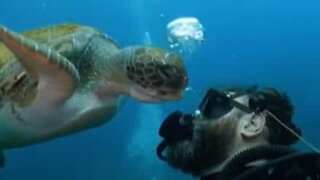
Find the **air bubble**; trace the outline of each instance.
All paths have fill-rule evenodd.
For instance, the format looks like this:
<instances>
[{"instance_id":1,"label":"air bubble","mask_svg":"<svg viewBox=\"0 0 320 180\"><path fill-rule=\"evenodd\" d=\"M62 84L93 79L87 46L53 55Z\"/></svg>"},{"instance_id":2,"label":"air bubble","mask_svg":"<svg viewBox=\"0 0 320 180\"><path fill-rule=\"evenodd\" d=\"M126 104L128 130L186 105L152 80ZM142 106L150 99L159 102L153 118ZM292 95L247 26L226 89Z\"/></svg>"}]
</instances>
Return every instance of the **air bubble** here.
<instances>
[{"instance_id":1,"label":"air bubble","mask_svg":"<svg viewBox=\"0 0 320 180\"><path fill-rule=\"evenodd\" d=\"M175 19L169 23L168 22L167 29L167 40L168 40L170 44L170 48L174 49L178 49L179 52L184 52L193 53L199 45L203 42L204 38L204 30L202 25L197 18L193 17L183 17L181 18Z\"/></svg>"}]
</instances>

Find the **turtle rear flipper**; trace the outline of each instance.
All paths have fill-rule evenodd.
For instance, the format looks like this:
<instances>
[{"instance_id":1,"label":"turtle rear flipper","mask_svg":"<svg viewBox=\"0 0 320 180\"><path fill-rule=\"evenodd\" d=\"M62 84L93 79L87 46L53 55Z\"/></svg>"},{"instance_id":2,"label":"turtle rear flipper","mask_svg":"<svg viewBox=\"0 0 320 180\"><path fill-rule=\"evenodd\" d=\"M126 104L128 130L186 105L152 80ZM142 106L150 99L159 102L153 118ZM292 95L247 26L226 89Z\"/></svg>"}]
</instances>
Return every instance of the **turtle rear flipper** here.
<instances>
[{"instance_id":1,"label":"turtle rear flipper","mask_svg":"<svg viewBox=\"0 0 320 180\"><path fill-rule=\"evenodd\" d=\"M47 46L40 44L30 39L24 37L19 34L12 31L3 26L0 25L0 39L5 45L16 57L19 62L26 71L29 76L38 83L37 88L37 93L36 97L32 103L33 107L36 108L44 104L40 102L45 102L45 104L50 106L54 105L58 105L66 100L73 92L76 87L79 77L78 71L70 61L59 53L52 49Z\"/></svg>"}]
</instances>

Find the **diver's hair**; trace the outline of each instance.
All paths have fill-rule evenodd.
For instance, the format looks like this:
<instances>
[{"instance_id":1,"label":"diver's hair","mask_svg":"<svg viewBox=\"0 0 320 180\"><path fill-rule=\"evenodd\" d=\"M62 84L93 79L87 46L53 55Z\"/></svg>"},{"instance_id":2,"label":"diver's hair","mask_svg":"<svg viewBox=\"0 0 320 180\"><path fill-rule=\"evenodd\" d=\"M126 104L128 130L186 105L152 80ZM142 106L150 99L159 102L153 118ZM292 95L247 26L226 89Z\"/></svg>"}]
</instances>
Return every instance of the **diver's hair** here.
<instances>
[{"instance_id":1,"label":"diver's hair","mask_svg":"<svg viewBox=\"0 0 320 180\"><path fill-rule=\"evenodd\" d=\"M301 136L301 130L293 123L292 118L294 112L294 108L289 98L285 93L281 93L274 88L266 88L256 91L256 95L262 95L265 99L265 108L277 117L283 123L292 130L300 136ZM269 137L268 139L271 144L280 145L291 145L298 141L298 137L295 136L289 131L277 122L274 118L267 114L266 119L266 126L269 132Z\"/></svg>"},{"instance_id":2,"label":"diver's hair","mask_svg":"<svg viewBox=\"0 0 320 180\"><path fill-rule=\"evenodd\" d=\"M251 97L255 97L259 96L264 98L264 108L269 111L274 115L281 120L281 122L291 129L300 136L302 131L294 124L292 119L294 112L294 107L289 98L285 93L280 92L274 88L270 87L258 88L258 86L254 86L249 88L230 88L226 91L232 91L238 93L242 93L247 94ZM270 115L266 115L266 126L269 132L268 140L270 144L277 145L291 145L297 142L298 138L285 128Z\"/></svg>"}]
</instances>

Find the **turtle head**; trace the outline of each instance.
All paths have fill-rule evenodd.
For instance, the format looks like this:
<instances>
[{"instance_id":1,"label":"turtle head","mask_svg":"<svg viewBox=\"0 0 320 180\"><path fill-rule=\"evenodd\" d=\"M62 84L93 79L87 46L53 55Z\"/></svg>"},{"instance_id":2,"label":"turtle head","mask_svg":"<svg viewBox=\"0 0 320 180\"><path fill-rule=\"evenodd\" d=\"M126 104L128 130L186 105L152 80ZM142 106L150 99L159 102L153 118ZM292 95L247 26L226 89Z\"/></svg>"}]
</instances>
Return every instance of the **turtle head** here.
<instances>
[{"instance_id":1,"label":"turtle head","mask_svg":"<svg viewBox=\"0 0 320 180\"><path fill-rule=\"evenodd\" d=\"M168 100L177 100L181 98L186 87L188 82L187 72L183 64L182 59L179 55L172 53L166 51L158 48L150 47L141 46L137 47L130 47L130 55L125 64L125 71L131 85L130 88L130 96L138 100L146 102L156 102Z\"/></svg>"}]
</instances>

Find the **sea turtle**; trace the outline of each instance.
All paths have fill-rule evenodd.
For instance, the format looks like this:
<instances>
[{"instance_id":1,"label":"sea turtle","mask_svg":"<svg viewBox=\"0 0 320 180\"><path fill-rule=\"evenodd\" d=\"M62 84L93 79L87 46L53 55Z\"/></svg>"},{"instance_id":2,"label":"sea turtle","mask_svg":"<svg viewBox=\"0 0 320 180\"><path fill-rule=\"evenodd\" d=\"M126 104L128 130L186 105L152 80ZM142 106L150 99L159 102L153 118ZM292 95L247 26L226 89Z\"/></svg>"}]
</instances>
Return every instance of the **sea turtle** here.
<instances>
[{"instance_id":1,"label":"sea turtle","mask_svg":"<svg viewBox=\"0 0 320 180\"><path fill-rule=\"evenodd\" d=\"M4 167L4 159L3 150L25 146L43 142L59 137L102 125L110 120L116 113L119 108L119 102L125 95L143 102L160 102L180 99L187 84L187 73L179 55L157 48L143 45L121 48L117 44L111 37L92 27L78 24L65 23L33 30L19 34L0 24L0 63L0 149L1 153L0 166Z\"/></svg>"}]
</instances>

